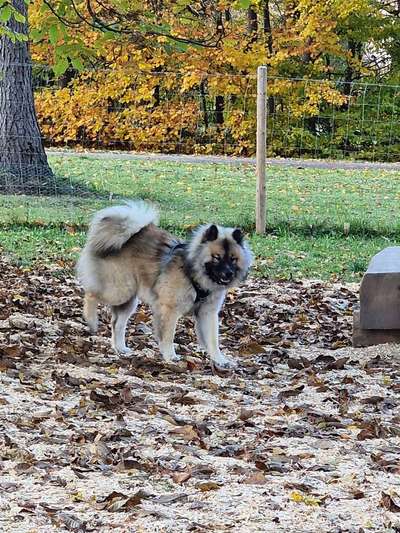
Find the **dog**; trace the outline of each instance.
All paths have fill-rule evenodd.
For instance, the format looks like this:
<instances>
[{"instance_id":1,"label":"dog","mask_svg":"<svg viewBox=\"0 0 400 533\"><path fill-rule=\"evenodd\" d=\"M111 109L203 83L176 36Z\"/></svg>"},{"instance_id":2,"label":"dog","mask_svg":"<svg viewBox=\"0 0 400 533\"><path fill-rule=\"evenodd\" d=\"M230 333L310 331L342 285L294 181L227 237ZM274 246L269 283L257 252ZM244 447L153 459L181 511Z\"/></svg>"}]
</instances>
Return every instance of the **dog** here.
<instances>
[{"instance_id":1,"label":"dog","mask_svg":"<svg viewBox=\"0 0 400 533\"><path fill-rule=\"evenodd\" d=\"M228 289L238 285L246 279L252 262L252 255L240 228L230 228L209 224L199 226L188 241L180 240L158 226L158 211L150 204L140 199L123 205L105 208L95 214L89 228L87 240L77 264L77 276L84 290L84 317L93 334L98 328L97 307L99 303L111 306L111 344L118 354L128 354L132 352L125 344L125 333L128 320L135 311L139 300L145 302L151 307L153 315L153 330L157 339L162 357L167 362L179 361L180 357L175 352L174 339L177 320L182 316L190 314L194 316L196 333L200 347L208 353L213 366L225 371L235 366L235 361L223 355L219 349L218 332L218 316Z\"/></svg>"}]
</instances>

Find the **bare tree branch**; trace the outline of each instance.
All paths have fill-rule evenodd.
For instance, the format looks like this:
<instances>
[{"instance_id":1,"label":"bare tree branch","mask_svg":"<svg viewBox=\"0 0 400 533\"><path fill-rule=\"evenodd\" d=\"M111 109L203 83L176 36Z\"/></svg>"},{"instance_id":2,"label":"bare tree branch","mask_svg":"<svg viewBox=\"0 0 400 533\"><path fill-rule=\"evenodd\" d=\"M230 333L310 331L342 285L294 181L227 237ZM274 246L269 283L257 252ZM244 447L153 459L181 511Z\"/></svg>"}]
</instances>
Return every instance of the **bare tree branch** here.
<instances>
[{"instance_id":1,"label":"bare tree branch","mask_svg":"<svg viewBox=\"0 0 400 533\"><path fill-rule=\"evenodd\" d=\"M50 0L43 0L50 10L65 26L78 28L82 23L98 31L105 31L132 37L137 41L142 41L147 37L164 37L172 41L185 44L199 46L207 48L217 48L225 35L225 29L221 12L215 9L213 16L207 15L207 9L211 6L205 2L200 2L200 12L191 6L188 6L187 11L197 19L208 18L213 20L215 25L215 29L211 35L201 39L188 38L184 36L176 35L163 31L157 29L157 23L153 29L149 29L142 31L126 26L126 21L133 21L138 22L138 13L126 13L122 14L115 9L106 5L99 0L96 3L115 20L114 22L106 21L103 16L99 15L94 6L92 0L86 0L85 5L89 17L84 15L80 9L76 5L75 0L71 0L71 5L78 20L72 20L60 15ZM153 2L151 4L159 11L160 5Z\"/></svg>"}]
</instances>

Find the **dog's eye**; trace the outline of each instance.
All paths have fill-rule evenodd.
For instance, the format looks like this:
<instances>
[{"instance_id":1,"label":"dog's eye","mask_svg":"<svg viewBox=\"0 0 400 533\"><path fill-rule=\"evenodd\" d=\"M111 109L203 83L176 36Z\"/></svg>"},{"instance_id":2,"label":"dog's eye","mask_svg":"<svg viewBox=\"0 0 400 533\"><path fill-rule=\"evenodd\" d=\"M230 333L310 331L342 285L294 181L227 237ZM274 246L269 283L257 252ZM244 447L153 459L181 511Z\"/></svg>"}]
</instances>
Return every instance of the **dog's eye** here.
<instances>
[{"instance_id":1,"label":"dog's eye","mask_svg":"<svg viewBox=\"0 0 400 533\"><path fill-rule=\"evenodd\" d=\"M220 255L216 254L213 254L212 257L212 261L215 262L215 263L220 261Z\"/></svg>"},{"instance_id":2,"label":"dog's eye","mask_svg":"<svg viewBox=\"0 0 400 533\"><path fill-rule=\"evenodd\" d=\"M230 256L232 257L230 258L232 263L237 263L238 259L238 258L234 256Z\"/></svg>"}]
</instances>

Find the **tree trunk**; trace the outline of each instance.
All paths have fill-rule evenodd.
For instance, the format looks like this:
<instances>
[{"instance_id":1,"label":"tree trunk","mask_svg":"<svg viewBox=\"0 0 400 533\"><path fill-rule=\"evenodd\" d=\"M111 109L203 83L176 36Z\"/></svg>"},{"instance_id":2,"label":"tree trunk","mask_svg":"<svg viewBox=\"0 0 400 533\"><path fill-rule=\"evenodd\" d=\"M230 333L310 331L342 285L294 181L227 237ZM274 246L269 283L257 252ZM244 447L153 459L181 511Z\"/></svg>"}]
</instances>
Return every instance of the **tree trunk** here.
<instances>
[{"instance_id":1,"label":"tree trunk","mask_svg":"<svg viewBox=\"0 0 400 533\"><path fill-rule=\"evenodd\" d=\"M349 60L347 62L344 79L343 94L347 97L350 97L352 90L352 85L353 81L359 78L359 72L357 72ZM353 58L361 56L362 45L352 39L349 39L348 46L348 50ZM349 98L347 100L341 107L342 110L347 110L350 104Z\"/></svg>"},{"instance_id":2,"label":"tree trunk","mask_svg":"<svg viewBox=\"0 0 400 533\"><path fill-rule=\"evenodd\" d=\"M270 58L273 54L273 45L272 30L270 12L269 0L264 0L263 9L263 29L267 47L268 52Z\"/></svg>"},{"instance_id":3,"label":"tree trunk","mask_svg":"<svg viewBox=\"0 0 400 533\"><path fill-rule=\"evenodd\" d=\"M258 33L258 19L257 14L253 8L254 7L250 6L247 11L247 32L250 37L249 42L249 44L253 44L257 41Z\"/></svg>"},{"instance_id":4,"label":"tree trunk","mask_svg":"<svg viewBox=\"0 0 400 533\"><path fill-rule=\"evenodd\" d=\"M205 86L205 82L203 79L200 84L200 93L203 111L203 118L205 131L209 130L208 129L209 123L207 106L206 95Z\"/></svg>"},{"instance_id":5,"label":"tree trunk","mask_svg":"<svg viewBox=\"0 0 400 533\"><path fill-rule=\"evenodd\" d=\"M27 42L20 41L12 42L7 36L0 36L0 191L5 192L34 194L49 191L50 187L54 190L55 186L52 172L48 164L41 137L34 105L32 82L32 68ZM12 31L28 35L28 24L16 22L12 16L6 26ZM24 0L13 0L12 5L27 18L27 6Z\"/></svg>"},{"instance_id":6,"label":"tree trunk","mask_svg":"<svg viewBox=\"0 0 400 533\"><path fill-rule=\"evenodd\" d=\"M159 83L154 87L154 94L153 92L154 98L154 102L153 107L159 107L161 102L161 87ZM162 72L163 68L162 66L159 66L154 69L155 76L160 73ZM158 78L161 79L161 78L162 77Z\"/></svg>"},{"instance_id":7,"label":"tree trunk","mask_svg":"<svg viewBox=\"0 0 400 533\"><path fill-rule=\"evenodd\" d=\"M224 96L220 95L219 95L215 97L215 123L220 126L224 124L224 109L225 105Z\"/></svg>"},{"instance_id":8,"label":"tree trunk","mask_svg":"<svg viewBox=\"0 0 400 533\"><path fill-rule=\"evenodd\" d=\"M67 69L62 76L61 75L58 81L58 83L60 88L67 88L72 80L77 76L78 72L78 71L73 68L71 62L72 61L69 61L69 65Z\"/></svg>"},{"instance_id":9,"label":"tree trunk","mask_svg":"<svg viewBox=\"0 0 400 533\"><path fill-rule=\"evenodd\" d=\"M273 46L272 27L271 22L270 11L269 0L264 0L263 5L263 29L265 42L267 49L268 53L268 57L271 58L273 54ZM271 117L275 112L275 100L273 96L268 96L267 101L268 113Z\"/></svg>"}]
</instances>

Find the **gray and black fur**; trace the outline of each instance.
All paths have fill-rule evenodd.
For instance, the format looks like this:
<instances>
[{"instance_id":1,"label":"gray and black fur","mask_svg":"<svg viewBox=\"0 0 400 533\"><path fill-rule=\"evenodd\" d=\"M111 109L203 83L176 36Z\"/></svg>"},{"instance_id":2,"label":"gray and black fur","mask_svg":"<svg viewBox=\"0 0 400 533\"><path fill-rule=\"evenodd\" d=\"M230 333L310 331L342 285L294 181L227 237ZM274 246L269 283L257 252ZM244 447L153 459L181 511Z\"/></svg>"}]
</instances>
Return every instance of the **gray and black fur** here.
<instances>
[{"instance_id":1,"label":"gray and black fur","mask_svg":"<svg viewBox=\"0 0 400 533\"><path fill-rule=\"evenodd\" d=\"M152 206L142 201L136 201L123 206L107 208L97 213L90 225L87 242L81 254L77 267L78 277L85 291L84 315L93 332L97 329L97 303L110 304L112 315L112 345L117 352L130 353L125 344L125 332L128 319L134 313L139 299L152 307L154 322L154 332L158 340L161 353L166 361L177 360L173 341L178 317L188 314L194 314L198 339L216 366L224 368L232 366L232 362L220 352L218 344L218 314L228 289L241 283L246 277L251 264L252 256L240 229L222 227L212 224L199 227L188 241L183 242L157 226L158 214Z\"/></svg>"}]
</instances>

